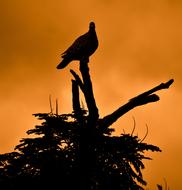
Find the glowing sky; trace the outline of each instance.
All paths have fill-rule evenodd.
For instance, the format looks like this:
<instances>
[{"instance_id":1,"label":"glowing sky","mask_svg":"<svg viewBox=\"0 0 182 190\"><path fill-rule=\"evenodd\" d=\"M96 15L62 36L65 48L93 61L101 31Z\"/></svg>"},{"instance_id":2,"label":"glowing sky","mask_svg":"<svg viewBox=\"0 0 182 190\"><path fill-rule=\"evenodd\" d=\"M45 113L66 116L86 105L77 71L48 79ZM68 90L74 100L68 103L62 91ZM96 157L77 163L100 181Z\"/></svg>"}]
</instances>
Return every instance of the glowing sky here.
<instances>
[{"instance_id":1,"label":"glowing sky","mask_svg":"<svg viewBox=\"0 0 182 190\"><path fill-rule=\"evenodd\" d=\"M181 111L182 103L182 36L182 1L178 0L87 0L71 0L0 0L0 91L0 149L2 153L12 151L14 147L25 134L26 130L33 128L37 121L32 117L32 113L43 112L49 112L49 95L52 94L53 102L57 97L59 101L59 109L61 113L71 112L71 79L70 68L78 70L78 64L74 62L62 72L55 69L60 60L60 54L72 43L74 39L88 30L88 23L95 20L99 43L99 48L90 60L90 65L95 95L97 104L100 109L100 115L103 116L113 111L128 100L138 94L172 78L176 81L171 88L158 93L161 99L159 102L137 108L124 116L114 126L119 134L123 129L127 132L131 132L133 125L132 116L134 116L137 124L136 133L142 138L146 131L145 125L149 125L149 133L145 141L157 145L164 151L162 153L150 154L155 160L146 162L144 177L148 182L150 188L154 190L154 184L163 182L163 178L167 179L170 189L182 189L181 177L182 147Z\"/></svg>"}]
</instances>

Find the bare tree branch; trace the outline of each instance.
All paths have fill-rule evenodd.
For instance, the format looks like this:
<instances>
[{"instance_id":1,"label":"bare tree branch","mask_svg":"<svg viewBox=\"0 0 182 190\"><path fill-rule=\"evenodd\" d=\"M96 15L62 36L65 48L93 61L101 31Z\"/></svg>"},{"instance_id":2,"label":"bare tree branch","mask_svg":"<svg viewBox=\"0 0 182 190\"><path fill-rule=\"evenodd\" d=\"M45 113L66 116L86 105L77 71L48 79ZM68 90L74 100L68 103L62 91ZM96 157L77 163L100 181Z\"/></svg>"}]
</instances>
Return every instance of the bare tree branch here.
<instances>
[{"instance_id":1,"label":"bare tree branch","mask_svg":"<svg viewBox=\"0 0 182 190\"><path fill-rule=\"evenodd\" d=\"M135 101L137 98L137 101L141 98L145 97L157 91L164 89L168 89L170 86L174 81L175 80L171 79L169 81L165 83L161 83L161 84L145 92L129 100L131 101Z\"/></svg>"},{"instance_id":2,"label":"bare tree branch","mask_svg":"<svg viewBox=\"0 0 182 190\"><path fill-rule=\"evenodd\" d=\"M100 128L104 130L108 128L111 125L118 119L123 115L132 109L138 106L140 106L149 103L155 102L159 100L159 96L153 93L163 89L166 89L170 87L170 85L175 81L172 79L165 83L162 83L159 85L137 96L129 100L129 102L125 104L109 115L105 116L104 118L100 120Z\"/></svg>"},{"instance_id":3,"label":"bare tree branch","mask_svg":"<svg viewBox=\"0 0 182 190\"><path fill-rule=\"evenodd\" d=\"M80 107L79 95L79 91L77 83L75 80L72 80L72 100L73 108L74 112L78 112L81 108Z\"/></svg>"},{"instance_id":4,"label":"bare tree branch","mask_svg":"<svg viewBox=\"0 0 182 190\"><path fill-rule=\"evenodd\" d=\"M75 79L75 80L78 84L80 87L80 88L84 94L84 85L78 74L76 74L74 70L70 69L71 74L72 74Z\"/></svg>"},{"instance_id":5,"label":"bare tree branch","mask_svg":"<svg viewBox=\"0 0 182 190\"><path fill-rule=\"evenodd\" d=\"M72 99L73 109L75 116L76 119L79 123L82 128L82 130L85 124L84 117L85 112L86 114L86 110L82 109L80 103L79 90L79 86L77 82L78 81L72 80ZM80 148L82 149L81 147L83 146L82 143L83 145L83 140L81 136L80 142L82 142L80 145Z\"/></svg>"}]
</instances>

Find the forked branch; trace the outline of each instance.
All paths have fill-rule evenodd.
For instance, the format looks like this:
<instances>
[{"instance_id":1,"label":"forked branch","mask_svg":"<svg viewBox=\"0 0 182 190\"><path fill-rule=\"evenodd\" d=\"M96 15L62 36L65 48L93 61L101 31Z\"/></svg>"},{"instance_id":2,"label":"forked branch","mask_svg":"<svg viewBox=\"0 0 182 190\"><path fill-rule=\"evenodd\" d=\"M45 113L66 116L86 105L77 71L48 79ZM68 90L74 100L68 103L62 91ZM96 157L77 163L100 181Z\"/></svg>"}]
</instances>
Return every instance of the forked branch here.
<instances>
[{"instance_id":1,"label":"forked branch","mask_svg":"<svg viewBox=\"0 0 182 190\"><path fill-rule=\"evenodd\" d=\"M76 72L74 70L70 69L71 74L72 74L75 79L75 80L79 86L83 93L84 93L84 85L81 79L77 73L76 75Z\"/></svg>"},{"instance_id":2,"label":"forked branch","mask_svg":"<svg viewBox=\"0 0 182 190\"><path fill-rule=\"evenodd\" d=\"M161 83L161 84L143 93L129 100L129 102L120 107L115 111L109 115L105 116L100 122L100 126L103 130L108 128L111 125L118 119L123 115L132 109L138 106L140 106L149 103L155 102L159 100L160 99L158 95L154 94L153 93L163 89L166 89L170 87L170 85L174 82L173 78L165 83Z\"/></svg>"},{"instance_id":3,"label":"forked branch","mask_svg":"<svg viewBox=\"0 0 182 190\"><path fill-rule=\"evenodd\" d=\"M80 71L82 76L82 80L80 77L75 71L71 70L70 71L74 78L74 80L80 88L84 95L88 110L89 114L89 118L92 124L93 123L97 122L97 121L99 117L98 108L97 108L95 100L93 91L92 84L90 77L88 64L89 60L87 59L83 59L81 60L80 61Z\"/></svg>"}]
</instances>

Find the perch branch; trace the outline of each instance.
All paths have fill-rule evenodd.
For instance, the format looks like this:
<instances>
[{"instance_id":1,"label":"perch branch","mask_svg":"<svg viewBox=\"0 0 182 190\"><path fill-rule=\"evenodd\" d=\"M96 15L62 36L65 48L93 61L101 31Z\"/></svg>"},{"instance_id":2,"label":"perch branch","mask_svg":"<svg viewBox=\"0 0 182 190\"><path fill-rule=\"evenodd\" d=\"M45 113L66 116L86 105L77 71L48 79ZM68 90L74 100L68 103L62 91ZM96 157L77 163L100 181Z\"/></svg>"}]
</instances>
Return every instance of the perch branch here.
<instances>
[{"instance_id":1,"label":"perch branch","mask_svg":"<svg viewBox=\"0 0 182 190\"><path fill-rule=\"evenodd\" d=\"M129 100L129 102L125 104L109 115L105 116L101 121L100 119L100 125L101 129L105 130L106 129L111 125L118 119L123 115L132 109L138 106L145 105L145 104L155 102L159 100L159 96L153 93L163 89L166 89L170 87L170 85L175 81L172 79L165 83L162 83L159 85L137 96Z\"/></svg>"},{"instance_id":2,"label":"perch branch","mask_svg":"<svg viewBox=\"0 0 182 190\"><path fill-rule=\"evenodd\" d=\"M98 120L99 116L98 109L96 105L96 104L93 92L92 83L90 77L88 64L89 60L87 59L84 59L80 60L80 71L82 75L83 83L83 90L82 90L84 94L88 109L89 113L89 118L92 123L94 123ZM76 78L76 75L75 76Z\"/></svg>"}]
</instances>

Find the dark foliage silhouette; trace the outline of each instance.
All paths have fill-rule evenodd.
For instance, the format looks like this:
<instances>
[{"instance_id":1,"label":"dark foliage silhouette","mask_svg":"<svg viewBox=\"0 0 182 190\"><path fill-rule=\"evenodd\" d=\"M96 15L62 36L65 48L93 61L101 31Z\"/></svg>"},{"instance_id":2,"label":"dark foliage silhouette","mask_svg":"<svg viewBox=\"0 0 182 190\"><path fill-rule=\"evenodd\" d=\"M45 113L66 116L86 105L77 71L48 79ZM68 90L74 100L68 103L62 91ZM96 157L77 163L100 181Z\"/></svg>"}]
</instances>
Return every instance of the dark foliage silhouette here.
<instances>
[{"instance_id":1,"label":"dark foliage silhouette","mask_svg":"<svg viewBox=\"0 0 182 190\"><path fill-rule=\"evenodd\" d=\"M81 77L73 70L70 71L73 76L72 85L72 96L73 112L69 114L63 114L53 113L51 108L51 113L38 113L33 115L43 122L42 124L35 126L35 128L27 131L28 135L33 135L33 138L26 138L22 139L13 152L0 155L0 187L5 189L26 188L32 189L36 187L40 188L61 189L65 190L69 189L100 190L141 190L147 184L143 178L142 171L144 168L143 159L152 159L145 156L145 151L153 151L160 152L160 147L145 143L138 136L133 133L129 134L124 133L119 136L111 136L114 129L110 127L116 120L133 108L149 103L158 101L159 97L155 93L156 91L168 88L173 83L173 79L161 84L135 97L112 113L102 118L99 117L99 111L96 104L92 87L92 83L90 77L88 63L88 55L79 58L80 62L80 67ZM80 94L82 91L86 103L87 109L82 108L80 104Z\"/></svg>"}]
</instances>

